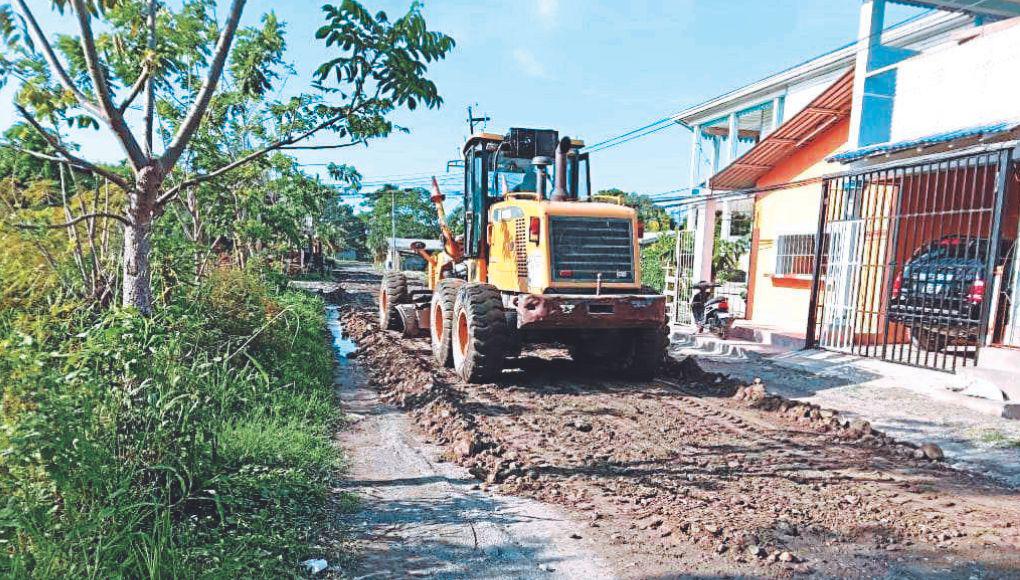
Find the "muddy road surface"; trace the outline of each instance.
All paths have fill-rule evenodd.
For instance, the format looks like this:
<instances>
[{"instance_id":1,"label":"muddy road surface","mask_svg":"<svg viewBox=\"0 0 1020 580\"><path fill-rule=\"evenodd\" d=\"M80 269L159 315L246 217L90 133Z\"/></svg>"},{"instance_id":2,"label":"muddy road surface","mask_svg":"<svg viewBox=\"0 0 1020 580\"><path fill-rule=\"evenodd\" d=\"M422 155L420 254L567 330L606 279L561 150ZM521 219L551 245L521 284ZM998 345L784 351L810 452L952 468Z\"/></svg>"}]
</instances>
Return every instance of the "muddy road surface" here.
<instances>
[{"instance_id":1,"label":"muddy road surface","mask_svg":"<svg viewBox=\"0 0 1020 580\"><path fill-rule=\"evenodd\" d=\"M365 495L366 559L386 553L397 559L414 559L421 539L397 534L379 543L379 521L408 525L421 533L421 521L476 521L482 513L519 549L503 568L500 561L485 563L486 553L460 530L453 549L439 552L437 558L478 559L480 567L443 568L443 562L430 560L419 574L485 577L530 577L574 565L589 567L579 576L637 578L728 576L765 577L1020 578L1020 494L975 474L953 470L938 461L938 449L920 448L893 440L861 421L846 421L833 411L772 396L764 384L745 385L727 377L703 372L694 360L670 361L660 379L648 383L617 380L572 362L564 351L553 346L528 350L494 384L470 385L432 364L427 338L408 340L376 327L374 298L379 278L369 269L353 268L340 272L342 325L358 345L356 360L365 389L347 404L375 422L347 436L354 468L351 486ZM431 487L417 487L407 506L391 513L392 497L373 498L390 480L428 478ZM533 520L546 510L552 523L544 529ZM384 425L396 416L408 430ZM432 450L401 457L407 448ZM399 441L428 441L422 448ZM512 522L526 522L517 535Z\"/></svg>"}]
</instances>

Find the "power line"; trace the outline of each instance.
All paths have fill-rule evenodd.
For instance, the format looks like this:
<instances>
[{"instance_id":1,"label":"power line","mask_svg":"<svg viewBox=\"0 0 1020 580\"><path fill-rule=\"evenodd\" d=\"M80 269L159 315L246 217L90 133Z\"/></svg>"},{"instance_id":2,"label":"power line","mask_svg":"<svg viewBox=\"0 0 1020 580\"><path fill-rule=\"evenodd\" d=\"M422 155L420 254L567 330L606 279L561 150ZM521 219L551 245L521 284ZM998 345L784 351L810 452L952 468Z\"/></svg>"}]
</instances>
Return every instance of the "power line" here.
<instances>
[{"instance_id":1,"label":"power line","mask_svg":"<svg viewBox=\"0 0 1020 580\"><path fill-rule=\"evenodd\" d=\"M658 119L653 122L585 147L584 151L592 153L605 150L657 132L674 125L683 123L674 119L675 114ZM902 20L871 35L854 40L822 54L805 60L770 75L775 76L796 68L817 59L825 57L855 45L864 40L869 40L874 37L917 20L932 13L935 9L928 9L920 13ZM716 98L724 98L740 89L738 88ZM972 6L978 5L987 0L976 0Z\"/></svg>"},{"instance_id":2,"label":"power line","mask_svg":"<svg viewBox=\"0 0 1020 580\"><path fill-rule=\"evenodd\" d=\"M667 121L672 122L672 116L668 116L660 119L654 122L632 130L617 136L609 138L593 144L585 146L585 150L589 151L589 152L609 143L628 136L638 132L661 124Z\"/></svg>"},{"instance_id":3,"label":"power line","mask_svg":"<svg viewBox=\"0 0 1020 580\"><path fill-rule=\"evenodd\" d=\"M587 150L587 152L592 153L605 150L628 142L678 125L675 123L671 122L668 124L659 126L659 127L642 132L620 141L617 141L608 145L595 149Z\"/></svg>"},{"instance_id":4,"label":"power line","mask_svg":"<svg viewBox=\"0 0 1020 580\"><path fill-rule=\"evenodd\" d=\"M359 184L362 188L379 187L388 185L399 186L420 186L424 187L431 184L432 176L418 179L404 179L402 180L394 179L363 181ZM459 182L463 179L461 175L451 175L449 176L440 176L436 177L437 181L442 184L450 184ZM319 182L328 185L350 185L349 182L339 181L330 179Z\"/></svg>"}]
</instances>

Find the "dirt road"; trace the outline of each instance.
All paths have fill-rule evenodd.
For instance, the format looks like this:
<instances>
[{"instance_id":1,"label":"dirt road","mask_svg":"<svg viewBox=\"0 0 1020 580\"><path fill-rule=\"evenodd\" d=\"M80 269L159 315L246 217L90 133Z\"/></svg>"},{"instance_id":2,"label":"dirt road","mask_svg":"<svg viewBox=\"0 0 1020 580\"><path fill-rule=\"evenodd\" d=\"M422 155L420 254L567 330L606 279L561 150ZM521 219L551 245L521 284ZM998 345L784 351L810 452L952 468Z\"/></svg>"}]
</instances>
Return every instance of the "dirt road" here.
<instances>
[{"instance_id":1,"label":"dirt road","mask_svg":"<svg viewBox=\"0 0 1020 580\"><path fill-rule=\"evenodd\" d=\"M340 277L348 307L343 316L344 326L359 346L357 358L375 392L413 421L416 432L442 449L445 456L484 482L481 489L557 505L573 518L551 538L566 537L605 558L608 567L586 573L591 577L618 576L637 578L718 575L779 576L806 574L829 577L1020 577L1020 495L985 479L953 470L923 457L924 451L890 439L864 423L852 423L827 410L767 395L760 384L745 388L734 380L702 372L691 359L670 365L663 379L647 383L618 381L587 373L556 347L527 352L498 384L468 385L432 365L426 339L405 340L375 327L372 300L378 278L364 271L348 271ZM458 519L456 503L468 483L458 479L448 487L428 491L436 496L418 496L437 516ZM397 554L415 540L394 539L390 547ZM480 576L516 576L516 571L495 569ZM386 440L368 432L362 446ZM505 501L498 497L479 493L477 501ZM368 473L373 480L396 476Z\"/></svg>"},{"instance_id":2,"label":"dirt road","mask_svg":"<svg viewBox=\"0 0 1020 580\"><path fill-rule=\"evenodd\" d=\"M360 497L360 508L347 532L355 538L356 564L345 571L348 577L371 579L418 577L467 578L609 578L615 575L607 563L592 549L594 544L570 536L585 524L572 520L560 508L522 497L504 496L481 490L477 480L463 467L442 460L442 448L429 444L414 432L411 418L381 401L357 364L342 360L337 373L337 385L350 424L338 438L349 460L345 490ZM343 337L337 343L339 354L351 354ZM340 324L334 326L334 335L342 331Z\"/></svg>"}]
</instances>

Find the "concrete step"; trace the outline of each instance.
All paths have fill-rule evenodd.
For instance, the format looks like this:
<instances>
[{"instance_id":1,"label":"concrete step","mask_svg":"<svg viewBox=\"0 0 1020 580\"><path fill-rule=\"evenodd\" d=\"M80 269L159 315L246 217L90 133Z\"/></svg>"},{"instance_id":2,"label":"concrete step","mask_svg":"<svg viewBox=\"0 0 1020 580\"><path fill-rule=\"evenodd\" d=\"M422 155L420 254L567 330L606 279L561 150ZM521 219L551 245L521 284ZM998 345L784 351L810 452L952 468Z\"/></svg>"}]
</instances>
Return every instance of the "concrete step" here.
<instances>
[{"instance_id":1,"label":"concrete step","mask_svg":"<svg viewBox=\"0 0 1020 580\"><path fill-rule=\"evenodd\" d=\"M671 335L671 350L680 354L710 357L722 360L747 360L779 353L781 350L760 343L730 338L725 341L714 335L696 332L694 328L682 326L674 326Z\"/></svg>"},{"instance_id":2,"label":"concrete step","mask_svg":"<svg viewBox=\"0 0 1020 580\"><path fill-rule=\"evenodd\" d=\"M774 347L778 350L799 350L804 348L806 343L804 337L796 333L743 325L739 321L732 329L730 334L732 338L757 343Z\"/></svg>"}]
</instances>

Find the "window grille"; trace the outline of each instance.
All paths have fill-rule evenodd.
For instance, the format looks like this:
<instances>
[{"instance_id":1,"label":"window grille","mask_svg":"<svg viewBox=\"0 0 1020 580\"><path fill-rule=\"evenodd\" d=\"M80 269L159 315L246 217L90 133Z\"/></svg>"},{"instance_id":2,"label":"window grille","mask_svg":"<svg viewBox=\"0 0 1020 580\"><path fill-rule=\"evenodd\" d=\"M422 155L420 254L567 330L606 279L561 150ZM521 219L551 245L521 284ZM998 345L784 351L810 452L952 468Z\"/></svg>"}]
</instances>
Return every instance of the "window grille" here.
<instances>
[{"instance_id":1,"label":"window grille","mask_svg":"<svg viewBox=\"0 0 1020 580\"><path fill-rule=\"evenodd\" d=\"M815 248L815 234L791 234L789 235L778 235L776 242L776 263L774 275L779 276L811 276L814 272Z\"/></svg>"}]
</instances>

